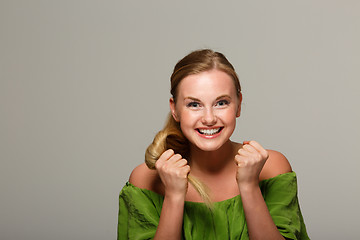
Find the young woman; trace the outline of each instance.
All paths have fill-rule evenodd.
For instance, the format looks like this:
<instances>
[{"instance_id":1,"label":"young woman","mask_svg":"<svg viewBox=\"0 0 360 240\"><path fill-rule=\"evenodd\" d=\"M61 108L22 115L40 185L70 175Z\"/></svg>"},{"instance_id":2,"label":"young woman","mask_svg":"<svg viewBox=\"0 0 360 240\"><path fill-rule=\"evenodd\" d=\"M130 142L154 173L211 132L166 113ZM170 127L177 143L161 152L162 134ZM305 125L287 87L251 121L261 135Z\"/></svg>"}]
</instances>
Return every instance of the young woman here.
<instances>
[{"instance_id":1,"label":"young woman","mask_svg":"<svg viewBox=\"0 0 360 240\"><path fill-rule=\"evenodd\" d=\"M305 227L298 203L296 177L288 161L281 153L271 150L265 150L257 141L248 141L237 143L230 140L236 124L236 118L240 116L242 98L240 83L233 67L223 54L206 49L192 52L177 63L171 77L171 92L170 105L171 113L163 130L156 135L153 142L148 148L145 155L146 163L140 165L134 169L127 184L120 193L118 239L268 239L309 239Z\"/></svg>"}]
</instances>

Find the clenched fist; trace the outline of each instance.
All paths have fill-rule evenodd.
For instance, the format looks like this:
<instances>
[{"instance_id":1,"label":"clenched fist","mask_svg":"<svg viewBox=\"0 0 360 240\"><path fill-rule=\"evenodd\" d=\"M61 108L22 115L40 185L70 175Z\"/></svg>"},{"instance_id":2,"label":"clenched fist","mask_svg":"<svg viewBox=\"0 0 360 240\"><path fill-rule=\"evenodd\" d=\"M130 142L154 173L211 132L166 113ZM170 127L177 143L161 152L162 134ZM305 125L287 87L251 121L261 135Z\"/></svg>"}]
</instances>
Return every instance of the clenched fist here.
<instances>
[{"instance_id":1,"label":"clenched fist","mask_svg":"<svg viewBox=\"0 0 360 240\"><path fill-rule=\"evenodd\" d=\"M190 171L190 167L187 163L187 160L183 159L180 154L175 154L172 149L169 149L164 152L156 162L155 167L160 177L165 189L165 196L174 197L181 197L185 198L188 186L188 175Z\"/></svg>"},{"instance_id":2,"label":"clenched fist","mask_svg":"<svg viewBox=\"0 0 360 240\"><path fill-rule=\"evenodd\" d=\"M237 165L237 172L236 177L239 187L246 186L258 186L259 182L259 176L262 169L265 163L269 156L268 152L256 141L245 141L235 157L235 161Z\"/></svg>"}]
</instances>

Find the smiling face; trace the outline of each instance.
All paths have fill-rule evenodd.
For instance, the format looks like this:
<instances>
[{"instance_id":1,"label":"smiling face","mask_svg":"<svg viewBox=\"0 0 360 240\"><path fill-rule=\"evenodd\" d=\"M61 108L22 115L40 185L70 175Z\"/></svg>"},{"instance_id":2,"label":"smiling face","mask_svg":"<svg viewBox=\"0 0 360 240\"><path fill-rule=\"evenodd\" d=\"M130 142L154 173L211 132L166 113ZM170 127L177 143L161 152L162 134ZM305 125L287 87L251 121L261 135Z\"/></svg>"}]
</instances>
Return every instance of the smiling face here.
<instances>
[{"instance_id":1,"label":"smiling face","mask_svg":"<svg viewBox=\"0 0 360 240\"><path fill-rule=\"evenodd\" d=\"M235 129L236 119L240 114L241 93L239 98L233 80L228 74L215 69L210 71L203 72L198 74L190 75L181 80L177 90L176 103L171 97L170 102L171 111L175 120L179 122L182 132L192 145L201 150L206 151L213 151L217 150L227 142Z\"/></svg>"}]
</instances>

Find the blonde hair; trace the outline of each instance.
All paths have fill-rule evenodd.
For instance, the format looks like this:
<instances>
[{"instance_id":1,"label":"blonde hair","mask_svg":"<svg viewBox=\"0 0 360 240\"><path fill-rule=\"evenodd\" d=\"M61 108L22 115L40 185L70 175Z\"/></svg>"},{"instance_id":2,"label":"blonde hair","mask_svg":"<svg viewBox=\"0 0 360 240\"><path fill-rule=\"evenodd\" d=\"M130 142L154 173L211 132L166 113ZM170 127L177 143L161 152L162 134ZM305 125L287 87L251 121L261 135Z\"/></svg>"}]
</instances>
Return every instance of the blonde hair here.
<instances>
[{"instance_id":1,"label":"blonde hair","mask_svg":"<svg viewBox=\"0 0 360 240\"><path fill-rule=\"evenodd\" d=\"M203 50L199 50L192 52L179 61L175 66L171 78L171 94L176 104L176 102L178 91L178 87L182 79L190 75L196 74L214 69L222 71L232 77L238 98L240 95L241 89L238 77L234 68L224 55L218 52L215 52L209 49L205 49ZM176 122L172 115L170 113L163 129L157 133L152 143L150 144L145 153L145 162L150 169L155 169L155 163L164 151L168 149L173 149L175 153L179 153L184 158L191 162L189 142L183 134L181 130L179 122ZM190 174L189 174L188 179L189 181L200 195L204 202L209 206L211 206L211 200L207 186Z\"/></svg>"}]
</instances>

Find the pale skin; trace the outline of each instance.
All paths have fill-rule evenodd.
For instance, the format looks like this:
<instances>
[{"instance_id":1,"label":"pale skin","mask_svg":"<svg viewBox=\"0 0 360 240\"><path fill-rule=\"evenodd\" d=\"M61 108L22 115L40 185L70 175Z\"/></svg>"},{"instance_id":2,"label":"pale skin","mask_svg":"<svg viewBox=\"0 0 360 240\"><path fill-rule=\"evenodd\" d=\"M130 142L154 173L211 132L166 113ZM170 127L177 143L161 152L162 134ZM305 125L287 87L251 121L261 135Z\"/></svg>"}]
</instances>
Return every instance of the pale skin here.
<instances>
[{"instance_id":1,"label":"pale skin","mask_svg":"<svg viewBox=\"0 0 360 240\"><path fill-rule=\"evenodd\" d=\"M164 201L157 230L154 239L181 239L184 204L185 201L201 202L202 200L198 194L188 182L188 173L202 180L216 195L212 195L213 201L220 201L228 199L240 194L243 204L250 239L284 239L277 229L271 217L261 193L259 186L259 181L292 171L289 162L281 153L270 150L265 150L257 141L246 141L242 143L236 143L229 140L235 128L236 118L240 116L241 96L237 95L233 81L226 73L216 70L211 71L189 76L183 79L178 88L177 102L170 98L170 108L175 120L179 121L183 132L190 142L190 151L191 161L188 161L171 149L164 152L156 163L156 170L149 170L144 163L133 170L129 180L133 184L138 187L154 191L164 196ZM212 135L202 134L203 129L220 129L219 133Z\"/></svg>"}]
</instances>

